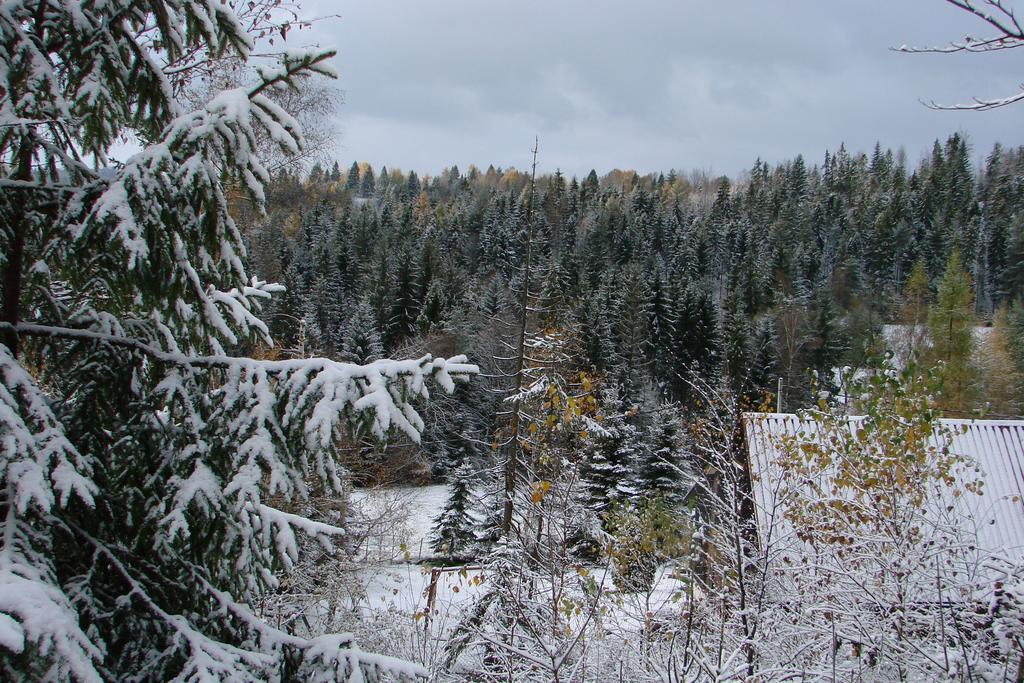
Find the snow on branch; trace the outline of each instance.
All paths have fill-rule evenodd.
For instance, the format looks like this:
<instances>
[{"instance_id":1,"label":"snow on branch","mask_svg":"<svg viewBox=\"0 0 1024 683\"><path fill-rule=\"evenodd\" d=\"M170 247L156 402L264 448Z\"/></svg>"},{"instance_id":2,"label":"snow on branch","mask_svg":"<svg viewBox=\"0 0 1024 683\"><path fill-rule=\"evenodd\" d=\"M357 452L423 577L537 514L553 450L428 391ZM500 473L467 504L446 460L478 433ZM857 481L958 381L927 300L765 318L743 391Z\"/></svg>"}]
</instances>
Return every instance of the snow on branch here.
<instances>
[{"instance_id":1,"label":"snow on branch","mask_svg":"<svg viewBox=\"0 0 1024 683\"><path fill-rule=\"evenodd\" d=\"M344 529L312 520L302 516L289 513L261 504L257 506L249 504L246 509L258 519L253 528L262 533L265 545L269 546L272 541L289 572L299 559L299 550L294 531L298 530L319 541L328 553L334 553L334 548L330 538L342 536L346 533Z\"/></svg>"},{"instance_id":2,"label":"snow on branch","mask_svg":"<svg viewBox=\"0 0 1024 683\"><path fill-rule=\"evenodd\" d=\"M341 485L331 450L341 431L363 427L381 442L396 428L417 444L425 424L412 403L413 398L429 398L428 381L434 382L447 392L454 392L456 382L479 372L463 355L445 359L428 355L410 360L382 359L362 366L326 359L260 360L222 355L196 356L160 349L134 338L96 331L29 324L0 323L0 329L55 340L85 341L141 354L150 362L169 366L156 388L165 405L186 424L199 425L188 448L180 447L168 456L176 471L164 493L167 506L159 516L169 539L190 534L189 510L206 517L260 503L266 474L269 494L302 495L301 463L292 456L295 451L313 454L315 472L335 489ZM231 444L232 471L216 474L202 462L212 443ZM294 558L294 541L283 517L277 516L263 525L265 534L273 522L280 529L275 539L282 558ZM70 476L75 471L64 464L55 471L63 497L74 484L87 495L92 489ZM219 386L211 393L196 387L192 380L195 374L212 370L223 371ZM39 491L40 474L21 479L30 492ZM304 528L318 538L331 536L326 527ZM26 465L22 469L30 473L40 468ZM16 433L24 442L23 428ZM63 463L76 462L64 456Z\"/></svg>"},{"instance_id":3,"label":"snow on branch","mask_svg":"<svg viewBox=\"0 0 1024 683\"><path fill-rule=\"evenodd\" d=\"M10 354L6 346L0 345L0 439L4 455L0 460L0 480L5 480L13 490L10 502L23 514L31 504L44 512L49 511L57 498L63 506L72 494L91 507L97 486L89 479L90 469L87 462L65 436L62 424L53 413L43 392L33 379Z\"/></svg>"},{"instance_id":4,"label":"snow on branch","mask_svg":"<svg viewBox=\"0 0 1024 683\"><path fill-rule=\"evenodd\" d=\"M982 53L1000 51L1024 46L1024 29L1019 22L1013 10L1000 0L946 0L946 2L978 18L996 32L995 36L978 38L967 35L963 40L951 42L945 45L928 47L920 47L904 45L892 49L899 52L910 53L939 53L944 54L964 52L973 53ZM959 110L984 111L1002 107L1024 100L1024 84L1020 84L1018 93L1009 96L996 98L973 98L970 103L950 104L941 104L934 101L922 101L929 108L943 110Z\"/></svg>"},{"instance_id":5,"label":"snow on branch","mask_svg":"<svg viewBox=\"0 0 1024 683\"><path fill-rule=\"evenodd\" d=\"M79 623L79 616L67 594L63 591L56 579L52 564L52 554L39 540L32 527L19 517L16 506L9 503L15 485L8 479L6 515L0 525L0 646L10 653L21 654L32 648L50 659L51 680L74 680L91 683L103 680L93 665L101 659L102 651L83 631Z\"/></svg>"},{"instance_id":6,"label":"snow on branch","mask_svg":"<svg viewBox=\"0 0 1024 683\"><path fill-rule=\"evenodd\" d=\"M1024 84L1021 84L1021 91L1013 95L1001 98L987 99L973 98L972 102L951 105L938 103L934 101L928 101L924 103L931 109L947 110L974 111L985 111L1003 107L1024 100Z\"/></svg>"},{"instance_id":7,"label":"snow on branch","mask_svg":"<svg viewBox=\"0 0 1024 683\"><path fill-rule=\"evenodd\" d=\"M261 70L261 83L220 92L201 109L174 117L163 128L155 142L128 160L111 180L84 188L70 204L84 209L68 223L70 246L81 259L98 258L109 268L126 269L136 276L121 283L127 299L145 300L155 284L159 289L158 305L154 305L152 315L162 317L169 329L194 335L197 319L203 323L207 337L203 342L219 351L222 342L233 345L252 332L267 340L267 328L257 316L261 298L280 288L264 283L238 290L237 283L246 281L244 241L232 217L224 183L225 176L239 183L261 210L270 176L258 155L258 130L263 130L289 155L301 151L306 143L297 120L263 93L269 88L293 86L295 77L310 72L328 75L333 72L326 62L334 53L328 50L285 52L277 68Z\"/></svg>"},{"instance_id":8,"label":"snow on branch","mask_svg":"<svg viewBox=\"0 0 1024 683\"><path fill-rule=\"evenodd\" d=\"M93 548L124 582L128 590L126 598L136 601L169 632L173 647L164 654L173 654L176 649L186 658L176 681L265 680L277 674L289 652L299 652L301 657L296 679L312 681L378 681L385 672L402 681L427 677L427 672L423 667L394 658L361 652L350 634L332 634L310 639L300 637L274 627L253 614L249 607L236 601L229 593L216 587L200 573L192 570L196 588L225 614L238 622L259 645L259 649L246 649L223 642L204 633L184 615L170 613L153 600L148 582L120 557L121 551L111 547L73 524L67 527ZM279 518L283 513L273 510L271 517Z\"/></svg>"}]
</instances>

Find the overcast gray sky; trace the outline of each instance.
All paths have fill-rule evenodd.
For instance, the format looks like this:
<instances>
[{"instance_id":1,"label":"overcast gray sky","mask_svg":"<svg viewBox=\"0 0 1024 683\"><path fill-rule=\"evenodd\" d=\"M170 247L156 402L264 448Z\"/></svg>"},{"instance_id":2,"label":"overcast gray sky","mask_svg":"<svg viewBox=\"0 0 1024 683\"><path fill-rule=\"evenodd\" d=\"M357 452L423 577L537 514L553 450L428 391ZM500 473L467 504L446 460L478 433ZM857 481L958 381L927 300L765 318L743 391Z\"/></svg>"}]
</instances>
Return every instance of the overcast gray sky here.
<instances>
[{"instance_id":1,"label":"overcast gray sky","mask_svg":"<svg viewBox=\"0 0 1024 683\"><path fill-rule=\"evenodd\" d=\"M851 151L870 151L877 139L885 146L904 147L913 162L929 149L933 140L958 131L968 134L977 160L996 143L1024 145L1024 104L985 113L932 111L920 99L950 102L1012 94L1024 79L1024 49L989 55L908 55L888 50L901 44L934 45L968 35L987 35L981 22L940 0L781 0L588 2L581 0L494 2L486 0L367 0L339 2L303 0L304 15L341 14L295 36L299 42L317 42L340 50L335 62L345 100L337 113L340 135L334 156L345 165L357 160L433 174L450 164L526 168L534 134L540 136L540 168L577 174L623 168L646 171L703 169L730 175L750 167L757 157L776 163L800 153L816 162L844 141Z\"/></svg>"}]
</instances>

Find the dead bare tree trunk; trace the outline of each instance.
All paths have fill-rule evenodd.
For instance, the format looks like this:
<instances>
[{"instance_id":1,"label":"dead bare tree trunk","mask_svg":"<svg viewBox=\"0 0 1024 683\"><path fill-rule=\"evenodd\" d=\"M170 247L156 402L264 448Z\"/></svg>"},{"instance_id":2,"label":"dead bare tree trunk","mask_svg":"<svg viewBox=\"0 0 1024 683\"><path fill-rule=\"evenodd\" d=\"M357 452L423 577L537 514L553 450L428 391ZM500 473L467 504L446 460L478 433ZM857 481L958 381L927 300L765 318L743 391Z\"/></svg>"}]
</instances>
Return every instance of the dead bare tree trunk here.
<instances>
[{"instance_id":1,"label":"dead bare tree trunk","mask_svg":"<svg viewBox=\"0 0 1024 683\"><path fill-rule=\"evenodd\" d=\"M516 356L514 371L515 385L510 428L509 453L505 469L505 481L504 504L501 525L501 534L506 535L510 532L514 507L514 498L522 447L519 438L521 407L520 395L524 386L524 373L527 333L529 318L529 301L533 232L533 211L538 147L540 142L535 137L535 145L532 151L533 156L530 185L526 217L526 248L524 266L524 276L520 304L520 315Z\"/></svg>"}]
</instances>

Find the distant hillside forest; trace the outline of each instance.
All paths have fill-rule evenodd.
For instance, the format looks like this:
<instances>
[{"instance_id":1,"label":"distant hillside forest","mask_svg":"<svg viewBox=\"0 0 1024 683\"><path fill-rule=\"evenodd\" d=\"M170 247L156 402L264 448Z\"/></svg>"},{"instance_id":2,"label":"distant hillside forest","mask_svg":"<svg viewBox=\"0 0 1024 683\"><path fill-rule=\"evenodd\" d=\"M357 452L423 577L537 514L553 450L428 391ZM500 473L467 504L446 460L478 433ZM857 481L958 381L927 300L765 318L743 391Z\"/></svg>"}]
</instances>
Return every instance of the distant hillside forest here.
<instances>
[{"instance_id":1,"label":"distant hillside forest","mask_svg":"<svg viewBox=\"0 0 1024 683\"><path fill-rule=\"evenodd\" d=\"M524 274L529 253L528 326L530 334L561 334L563 360L614 387L623 406L678 402L684 411L697 407L694 379L742 396L746 405L797 410L819 395L840 396L842 368L857 369L883 350L882 325L903 323L907 331L926 330L918 345L924 358L962 367L945 402L948 410L1020 413L1024 282L1024 150L995 147L977 169L966 139L954 134L914 166L901 153L876 147L872 153L827 152L819 165L799 157L774 167L759 160L738 179L674 172L643 175L624 170L569 179L559 172L536 174L513 169L450 169L430 177L362 164L278 176L268 191L268 216L247 221L252 271L287 288L265 316L282 355L324 355L359 362L420 352L466 352L485 369L483 379L459 390L455 403L435 410L460 412L462 434L483 445L493 440L522 316ZM452 465L438 450L451 450L452 439L440 434L452 420L438 416L423 439L435 473ZM968 335L962 345L954 337L954 326L994 325L993 335Z\"/></svg>"}]
</instances>

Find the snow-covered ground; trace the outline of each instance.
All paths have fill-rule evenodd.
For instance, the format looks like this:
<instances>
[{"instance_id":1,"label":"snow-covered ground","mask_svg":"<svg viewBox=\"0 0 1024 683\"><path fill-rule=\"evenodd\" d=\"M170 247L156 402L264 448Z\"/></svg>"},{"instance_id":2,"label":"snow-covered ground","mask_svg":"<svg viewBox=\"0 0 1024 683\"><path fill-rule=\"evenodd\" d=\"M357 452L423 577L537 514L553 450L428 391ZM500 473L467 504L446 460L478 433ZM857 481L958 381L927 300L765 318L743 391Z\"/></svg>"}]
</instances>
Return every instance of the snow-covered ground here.
<instances>
[{"instance_id":1,"label":"snow-covered ground","mask_svg":"<svg viewBox=\"0 0 1024 683\"><path fill-rule=\"evenodd\" d=\"M376 522L377 533L368 535L365 544L367 557L376 562L355 573L354 578L362 595L354 607L371 610L392 610L413 615L426 609L432 568L428 560L436 556L429 543L433 520L445 504L448 494L448 486L441 484L422 487L359 489L353 491L352 501L359 514ZM487 579L477 568L446 568L438 572L434 607L435 619L456 611L467 600L479 595ZM655 586L651 593L642 597L617 593L609 573L603 567L591 567L591 572L614 602L632 602L640 599L655 611L676 601L684 585L672 576L671 568L665 565L659 571Z\"/></svg>"},{"instance_id":2,"label":"snow-covered ground","mask_svg":"<svg viewBox=\"0 0 1024 683\"><path fill-rule=\"evenodd\" d=\"M352 490L351 501L356 515L372 528L366 537L363 551L366 556L379 560L391 560L404 563L420 561L434 556L429 540L434 519L445 505L448 495L448 486L443 484L429 486L362 489Z\"/></svg>"},{"instance_id":3,"label":"snow-covered ground","mask_svg":"<svg viewBox=\"0 0 1024 683\"><path fill-rule=\"evenodd\" d=\"M412 618L426 610L433 568L425 565L395 564L362 570L358 573L366 593L365 606L371 610L378 609L393 610L407 614ZM451 569L438 572L435 596L434 614L446 616L458 610L466 601L478 596L483 589L484 579L479 569Z\"/></svg>"},{"instance_id":4,"label":"snow-covered ground","mask_svg":"<svg viewBox=\"0 0 1024 683\"><path fill-rule=\"evenodd\" d=\"M383 653L421 663L432 672L431 680L446 681L453 665L462 673L454 677L466 681L466 666L473 667L473 655L455 665L448 662L446 646L471 607L485 597L491 577L478 566L458 567L433 567L429 538L433 520L446 501L448 490L444 484L426 487L359 490L352 493L354 520L362 533L361 552L332 571L328 571L309 592L297 597L302 604L291 605L283 612L302 615L301 623L313 636L326 632L350 632L366 651ZM570 568L565 578L563 599L577 599L582 610L563 615L565 629L589 633L595 640L591 645L581 646L589 665L603 671L620 666L623 658L637 657L638 633L654 628L671 634L683 628L685 584L673 577L671 566L661 567L650 593L622 593L616 589L610 572L604 565ZM523 579L531 594L545 595L548 578L542 573ZM601 599L594 604L594 585L601 587ZM434 584L432 605L430 601L432 580Z\"/></svg>"},{"instance_id":5,"label":"snow-covered ground","mask_svg":"<svg viewBox=\"0 0 1024 683\"><path fill-rule=\"evenodd\" d=\"M892 353L891 363L898 370L902 370L916 351L920 351L923 346L929 343L927 327L923 325L907 325L887 324L882 327L882 336L886 349ZM861 379L869 375L868 371L861 369L853 370L849 367L837 368L832 368L832 381L836 386L845 387L852 379ZM992 327L976 326L972 330L975 344L980 346L987 342L992 332ZM841 403L846 403L848 399L847 395L842 394L837 397Z\"/></svg>"},{"instance_id":6,"label":"snow-covered ground","mask_svg":"<svg viewBox=\"0 0 1024 683\"><path fill-rule=\"evenodd\" d=\"M911 355L915 348L927 343L928 333L926 326L922 325L903 325L889 324L883 326L882 335L887 349L893 352L897 367L901 367ZM992 328L984 326L974 326L973 331L974 340L976 344L983 344L991 334Z\"/></svg>"}]
</instances>

